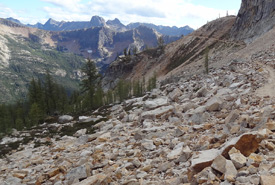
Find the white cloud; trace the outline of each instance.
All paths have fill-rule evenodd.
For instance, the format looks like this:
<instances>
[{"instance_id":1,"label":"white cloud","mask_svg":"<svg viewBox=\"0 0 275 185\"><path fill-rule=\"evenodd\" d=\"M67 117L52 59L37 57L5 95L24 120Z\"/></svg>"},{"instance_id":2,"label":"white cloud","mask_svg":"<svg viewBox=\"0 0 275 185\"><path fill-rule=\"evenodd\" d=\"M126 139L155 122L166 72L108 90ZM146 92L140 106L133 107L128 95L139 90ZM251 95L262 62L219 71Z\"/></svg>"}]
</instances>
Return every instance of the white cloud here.
<instances>
[{"instance_id":1,"label":"white cloud","mask_svg":"<svg viewBox=\"0 0 275 185\"><path fill-rule=\"evenodd\" d=\"M140 0L136 1L122 0L91 0L87 1L79 0L40 0L50 4L40 9L46 13L46 18L44 15L40 17L32 14L15 12L9 8L5 7L0 4L1 11L0 12L0 17L13 17L18 19L24 23L34 23L38 22L44 23L48 18L52 18L58 21L64 20L65 21L89 21L93 15L101 16L106 20L117 18L121 20L122 23L127 24L134 22L146 22L160 25L179 26L183 26L188 25L196 29L204 24L208 21L215 19L219 16L225 16L226 12L225 11L192 4L192 0ZM237 10L229 10L229 14L236 14Z\"/></svg>"},{"instance_id":2,"label":"white cloud","mask_svg":"<svg viewBox=\"0 0 275 185\"><path fill-rule=\"evenodd\" d=\"M12 18L18 17L16 13L11 9L7 7L0 3L0 9L1 9L0 13L0 17L3 18L14 17Z\"/></svg>"}]
</instances>

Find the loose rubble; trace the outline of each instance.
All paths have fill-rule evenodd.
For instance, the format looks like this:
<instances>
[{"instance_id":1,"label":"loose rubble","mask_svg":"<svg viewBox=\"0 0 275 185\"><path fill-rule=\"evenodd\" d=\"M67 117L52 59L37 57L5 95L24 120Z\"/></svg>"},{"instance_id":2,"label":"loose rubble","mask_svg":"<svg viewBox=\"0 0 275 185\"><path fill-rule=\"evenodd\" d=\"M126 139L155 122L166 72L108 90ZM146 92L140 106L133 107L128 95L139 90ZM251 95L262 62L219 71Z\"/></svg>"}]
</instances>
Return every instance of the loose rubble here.
<instances>
[{"instance_id":1,"label":"loose rubble","mask_svg":"<svg viewBox=\"0 0 275 185\"><path fill-rule=\"evenodd\" d=\"M227 65L214 71L210 71L209 75L199 75L181 79L178 83L164 85L141 98L134 98L105 109L111 113L106 117L91 115L74 119L69 116L63 116L59 121L63 123L45 124L60 130L66 125L76 126L80 124L87 124L87 128L79 128L70 136L66 135L60 136L56 135L45 139L51 144L35 147L34 140L21 145L19 150L14 150L0 160L0 185L12 184L17 185L23 184L32 185L47 184L62 185L77 184L84 185L93 184L132 185L169 184L173 185L184 184L254 184L271 185L275 180L275 98L269 97L259 97L255 92L266 80L261 65L255 62L251 63L233 61ZM5 137L0 141L2 145L15 141L20 141L20 134ZM94 133L90 132L91 128L96 129ZM88 124L91 120L95 124Z\"/></svg>"}]
</instances>

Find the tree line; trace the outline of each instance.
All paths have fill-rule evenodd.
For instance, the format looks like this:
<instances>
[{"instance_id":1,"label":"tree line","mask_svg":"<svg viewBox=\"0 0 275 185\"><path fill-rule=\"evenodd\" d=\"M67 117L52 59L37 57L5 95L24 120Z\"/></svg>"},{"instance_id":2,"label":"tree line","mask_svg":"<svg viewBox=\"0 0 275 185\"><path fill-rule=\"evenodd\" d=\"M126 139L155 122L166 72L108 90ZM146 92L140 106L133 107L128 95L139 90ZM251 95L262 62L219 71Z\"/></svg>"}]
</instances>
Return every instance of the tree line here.
<instances>
[{"instance_id":1,"label":"tree line","mask_svg":"<svg viewBox=\"0 0 275 185\"><path fill-rule=\"evenodd\" d=\"M88 59L82 69L83 77L80 83L80 90L70 93L67 92L66 88L59 84L58 85L48 70L46 74L42 79L37 79L33 78L29 83L27 96L26 100L17 101L17 103L8 105L4 104L0 105L0 133L9 133L13 127L19 130L26 128L30 128L33 126L43 123L47 117L65 114L70 114L74 115L83 114L89 111L94 110L102 106L114 103L118 103L133 96L139 97L145 94L146 92L156 88L156 76L155 74L146 82L144 77L142 80L132 81L120 79L114 89L110 89L106 92L103 91L101 81L102 77L98 72L95 64L92 60Z\"/></svg>"}]
</instances>

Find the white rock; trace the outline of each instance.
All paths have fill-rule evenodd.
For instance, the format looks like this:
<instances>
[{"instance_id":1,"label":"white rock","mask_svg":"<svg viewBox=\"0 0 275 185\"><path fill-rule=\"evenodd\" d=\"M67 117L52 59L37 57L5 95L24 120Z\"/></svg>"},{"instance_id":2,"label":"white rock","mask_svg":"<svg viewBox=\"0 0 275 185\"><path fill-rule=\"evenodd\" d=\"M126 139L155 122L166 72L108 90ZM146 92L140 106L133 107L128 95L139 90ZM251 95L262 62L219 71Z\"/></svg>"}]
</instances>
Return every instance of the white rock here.
<instances>
[{"instance_id":1,"label":"white rock","mask_svg":"<svg viewBox=\"0 0 275 185\"><path fill-rule=\"evenodd\" d=\"M77 131L74 135L76 137L78 137L86 134L87 130L86 128L82 129L81 129Z\"/></svg>"},{"instance_id":2,"label":"white rock","mask_svg":"<svg viewBox=\"0 0 275 185\"><path fill-rule=\"evenodd\" d=\"M144 102L144 107L148 109L153 109L164 106L168 105L168 98L166 97L163 97L155 99L151 100L148 100Z\"/></svg>"},{"instance_id":3,"label":"white rock","mask_svg":"<svg viewBox=\"0 0 275 185\"><path fill-rule=\"evenodd\" d=\"M233 148L229 151L229 154L230 158L237 169L239 169L245 165L247 160L245 156L242 154L241 154L239 150L238 151L235 147L231 147Z\"/></svg>"},{"instance_id":4,"label":"white rock","mask_svg":"<svg viewBox=\"0 0 275 185\"><path fill-rule=\"evenodd\" d=\"M58 119L59 122L62 123L67 123L73 120L73 117L69 115L62 115L64 116L60 116Z\"/></svg>"}]
</instances>

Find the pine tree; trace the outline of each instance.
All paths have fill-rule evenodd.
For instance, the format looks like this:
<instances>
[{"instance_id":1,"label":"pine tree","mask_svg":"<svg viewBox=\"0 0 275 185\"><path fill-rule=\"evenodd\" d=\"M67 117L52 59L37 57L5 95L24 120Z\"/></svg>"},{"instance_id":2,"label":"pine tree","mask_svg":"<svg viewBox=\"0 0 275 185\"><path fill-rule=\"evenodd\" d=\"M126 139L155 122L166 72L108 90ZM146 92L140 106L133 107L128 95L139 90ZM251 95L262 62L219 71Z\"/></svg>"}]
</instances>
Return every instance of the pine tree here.
<instances>
[{"instance_id":1,"label":"pine tree","mask_svg":"<svg viewBox=\"0 0 275 185\"><path fill-rule=\"evenodd\" d=\"M42 121L44 116L43 111L42 111L37 103L33 103L30 108L29 113L29 122L30 122L29 126L37 125L38 124Z\"/></svg>"},{"instance_id":2,"label":"pine tree","mask_svg":"<svg viewBox=\"0 0 275 185\"><path fill-rule=\"evenodd\" d=\"M100 85L100 76L98 72L95 64L92 60L88 59L88 60L82 69L82 71L84 74L84 76L81 82L81 85L83 92L87 92L87 94L85 100L89 102L85 102L86 105L88 105L88 107L93 108L94 106L94 96L97 89Z\"/></svg>"}]
</instances>

